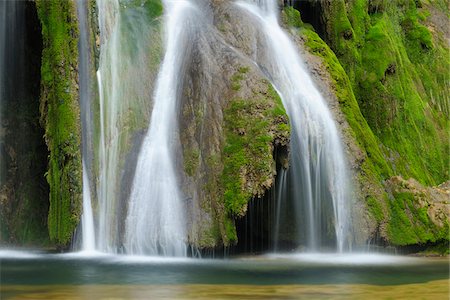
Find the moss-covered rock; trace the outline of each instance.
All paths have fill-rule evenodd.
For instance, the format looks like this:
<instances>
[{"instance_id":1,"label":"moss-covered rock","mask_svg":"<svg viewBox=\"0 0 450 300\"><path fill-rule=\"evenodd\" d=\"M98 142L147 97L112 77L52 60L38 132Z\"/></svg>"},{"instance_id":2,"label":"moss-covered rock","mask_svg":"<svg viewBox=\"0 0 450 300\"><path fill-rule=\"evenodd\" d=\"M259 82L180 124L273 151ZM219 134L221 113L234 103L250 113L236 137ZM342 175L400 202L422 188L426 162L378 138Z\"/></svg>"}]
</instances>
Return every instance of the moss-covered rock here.
<instances>
[{"instance_id":1,"label":"moss-covered rock","mask_svg":"<svg viewBox=\"0 0 450 300\"><path fill-rule=\"evenodd\" d=\"M385 182L390 195L389 201L391 213L388 223L388 232L389 240L392 244L400 246L415 244L421 244L434 243L448 239L449 235L450 213L450 197L449 181L437 187L425 187L413 179L406 180L396 175Z\"/></svg>"},{"instance_id":2,"label":"moss-covered rock","mask_svg":"<svg viewBox=\"0 0 450 300\"><path fill-rule=\"evenodd\" d=\"M274 148L279 142L283 146L287 146L286 141L289 141L290 131L287 115L279 97L268 81L262 80L262 90L256 91L247 99L236 98L231 100L224 112L225 144L223 151L223 162L224 168L221 179L222 187L224 191L224 201L227 212L232 216L241 217L245 215L248 201L253 197L262 197L265 191L271 188L274 183L275 163L273 156Z\"/></svg>"},{"instance_id":3,"label":"moss-covered rock","mask_svg":"<svg viewBox=\"0 0 450 300\"><path fill-rule=\"evenodd\" d=\"M42 26L43 46L41 76L41 124L45 129L45 139L50 153L48 171L46 176L50 187L50 204L48 220L48 227L50 239L60 246L65 247L71 242L72 235L80 219L82 202L82 172L80 143L81 145L80 110L78 99L78 52L77 48L78 36L78 30L75 3L70 1L53 1L37 1L38 14Z\"/></svg>"},{"instance_id":4,"label":"moss-covered rock","mask_svg":"<svg viewBox=\"0 0 450 300\"><path fill-rule=\"evenodd\" d=\"M203 29L196 33L195 42L187 46L186 56L190 58L186 63L182 96L180 100L181 110L179 121L182 152L184 157L183 168L186 174L182 179L187 208L189 243L199 248L215 249L237 243L236 220L243 217L247 212L248 203L253 197L257 201L264 201L260 197L274 186L276 171L275 153L280 147L287 153L290 131L288 118L278 95L259 68L239 50L230 47L230 40L250 37L252 28L240 27L244 34L235 31L233 22L239 18L237 9L231 2L214 2L210 11L215 18L214 25L204 20L200 20ZM247 47L246 41L240 46Z\"/></svg>"}]
</instances>

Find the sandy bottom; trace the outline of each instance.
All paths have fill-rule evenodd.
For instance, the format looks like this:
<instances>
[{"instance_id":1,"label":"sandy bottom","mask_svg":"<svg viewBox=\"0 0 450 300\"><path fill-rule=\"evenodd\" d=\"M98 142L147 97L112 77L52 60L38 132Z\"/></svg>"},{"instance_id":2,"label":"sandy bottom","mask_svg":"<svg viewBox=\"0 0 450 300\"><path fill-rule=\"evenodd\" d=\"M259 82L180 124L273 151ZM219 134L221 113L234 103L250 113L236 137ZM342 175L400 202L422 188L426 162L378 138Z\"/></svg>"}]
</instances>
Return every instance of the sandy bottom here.
<instances>
[{"instance_id":1,"label":"sandy bottom","mask_svg":"<svg viewBox=\"0 0 450 300\"><path fill-rule=\"evenodd\" d=\"M449 299L449 280L438 280L425 283L387 286L359 284L350 285L346 284L340 285L270 285L266 286L250 285L77 285L56 285L40 286L4 285L0 287L0 299L93 299L97 300L102 299L232 299L431 299L435 300L444 299Z\"/></svg>"}]
</instances>

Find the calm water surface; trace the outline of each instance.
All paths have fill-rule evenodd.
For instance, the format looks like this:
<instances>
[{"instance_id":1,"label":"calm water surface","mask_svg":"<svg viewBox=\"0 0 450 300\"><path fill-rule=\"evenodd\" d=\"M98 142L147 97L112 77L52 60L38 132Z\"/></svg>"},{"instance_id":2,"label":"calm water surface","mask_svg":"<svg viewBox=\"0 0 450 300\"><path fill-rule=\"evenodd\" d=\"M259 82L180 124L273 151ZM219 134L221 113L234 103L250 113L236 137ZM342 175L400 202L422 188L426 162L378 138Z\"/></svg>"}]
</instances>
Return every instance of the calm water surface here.
<instances>
[{"instance_id":1,"label":"calm water surface","mask_svg":"<svg viewBox=\"0 0 450 300\"><path fill-rule=\"evenodd\" d=\"M118 256L95 254L43 254L28 252L0 251L1 299L177 299L321 299L325 298L342 299L378 299L382 298L409 299L449 299L449 266L447 258L420 258L380 255L355 254L351 255L321 254L273 255L256 257L213 260L187 259L165 259L153 257Z\"/></svg>"}]
</instances>

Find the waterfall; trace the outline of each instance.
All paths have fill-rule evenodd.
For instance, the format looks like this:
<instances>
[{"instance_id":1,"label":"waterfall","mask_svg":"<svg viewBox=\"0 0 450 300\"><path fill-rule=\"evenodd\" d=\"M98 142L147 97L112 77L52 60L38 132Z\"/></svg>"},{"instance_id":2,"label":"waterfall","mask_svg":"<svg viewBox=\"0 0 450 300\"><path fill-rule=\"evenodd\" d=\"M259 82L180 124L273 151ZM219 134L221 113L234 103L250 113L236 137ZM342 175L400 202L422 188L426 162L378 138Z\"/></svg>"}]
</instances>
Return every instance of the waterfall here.
<instances>
[{"instance_id":1,"label":"waterfall","mask_svg":"<svg viewBox=\"0 0 450 300\"><path fill-rule=\"evenodd\" d=\"M83 176L83 213L81 217L82 233L82 251L91 251L95 250L95 240L94 225L92 209L89 173L89 168L91 160L90 150L90 146L92 142L91 137L91 128L90 89L89 85L90 79L90 57L89 36L87 16L88 12L84 0L77 0L77 11L80 35L79 36L78 50L79 54L79 84L80 106L82 129L82 154Z\"/></svg>"},{"instance_id":2,"label":"waterfall","mask_svg":"<svg viewBox=\"0 0 450 300\"><path fill-rule=\"evenodd\" d=\"M148 120L151 108L151 94L159 63L159 46L160 42L159 21L155 20L146 7L135 1L97 0L100 35L100 58L97 76L99 95L98 109L99 113L99 130L96 137L99 141L96 149L98 176L96 188L98 203L94 216L96 226L97 250L111 253L115 253L123 249L125 218L126 219L128 195L136 162L133 151L134 147L138 147L140 139L148 125Z\"/></svg>"},{"instance_id":3,"label":"waterfall","mask_svg":"<svg viewBox=\"0 0 450 300\"><path fill-rule=\"evenodd\" d=\"M86 168L83 162L83 212L81 220L82 224L82 250L88 252L95 250L95 240L94 225L92 207L91 200L91 196L88 177Z\"/></svg>"},{"instance_id":4,"label":"waterfall","mask_svg":"<svg viewBox=\"0 0 450 300\"><path fill-rule=\"evenodd\" d=\"M115 205L115 186L117 182L117 171L118 151L119 143L118 139L119 131L117 127L118 107L120 103L118 87L120 81L118 77L118 47L120 46L118 32L119 20L119 4L117 0L97 0L101 43L100 65L97 74L99 92L100 122L100 140L98 150L99 171L98 180L97 195L99 204L98 217L98 227L97 231L98 241L98 249L102 251L111 252L116 252L116 239L117 231Z\"/></svg>"},{"instance_id":5,"label":"waterfall","mask_svg":"<svg viewBox=\"0 0 450 300\"><path fill-rule=\"evenodd\" d=\"M286 170L283 168L281 168L276 188L276 193L275 198L276 202L275 215L275 224L273 230L274 234L273 241L273 248L275 252L277 252L279 248L279 235L281 230L280 225L281 217L282 205L286 198Z\"/></svg>"},{"instance_id":6,"label":"waterfall","mask_svg":"<svg viewBox=\"0 0 450 300\"><path fill-rule=\"evenodd\" d=\"M153 97L154 102L149 127L140 151L129 204L125 230L125 248L128 253L170 256L186 256L186 228L183 201L178 182L174 163L175 159L175 151L179 146L176 103L181 82L184 51L188 36L188 24L190 11L194 8L189 1L164 1L166 12L166 42L165 55L158 76L155 91Z\"/></svg>"},{"instance_id":7,"label":"waterfall","mask_svg":"<svg viewBox=\"0 0 450 300\"><path fill-rule=\"evenodd\" d=\"M247 2L238 2L238 6L247 11L255 17L256 26L260 27L264 35L262 43L264 49L255 49L257 63L266 73L279 93L291 122L291 141L290 148L291 156L290 167L287 173L283 190L279 192L285 194L289 200L294 202L296 209L297 244L302 245L301 241L306 240L307 251L317 251L324 247L328 246L329 240L335 240L335 247L340 252L349 248L349 210L348 203L351 197L350 193L349 174L347 170L347 165L337 128L323 98L315 86L302 61L294 44L278 24L276 0L255 0ZM274 237L280 236L280 232L275 232ZM279 210L277 218L281 218ZM280 220L275 221L279 225Z\"/></svg>"}]
</instances>

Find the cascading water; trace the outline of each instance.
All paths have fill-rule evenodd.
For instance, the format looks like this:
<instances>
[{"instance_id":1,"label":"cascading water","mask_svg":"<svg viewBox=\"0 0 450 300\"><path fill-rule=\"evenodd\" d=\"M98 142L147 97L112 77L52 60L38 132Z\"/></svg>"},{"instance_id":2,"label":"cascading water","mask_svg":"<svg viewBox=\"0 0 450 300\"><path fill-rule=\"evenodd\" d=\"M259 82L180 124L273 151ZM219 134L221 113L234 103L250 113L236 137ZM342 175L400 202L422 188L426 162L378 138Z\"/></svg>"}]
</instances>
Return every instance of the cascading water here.
<instances>
[{"instance_id":1,"label":"cascading water","mask_svg":"<svg viewBox=\"0 0 450 300\"><path fill-rule=\"evenodd\" d=\"M179 146L178 127L175 120L177 113L176 108L177 98L182 76L182 69L185 45L188 38L188 32L186 24L189 20L190 13L194 8L189 1L165 1L166 15L166 50L163 62L158 76L156 88L154 95L154 104L149 127L140 152L131 195L126 222L125 239L125 248L128 253L170 256L186 256L186 228L182 195L179 189L174 163L175 151Z\"/></svg>"},{"instance_id":2,"label":"cascading water","mask_svg":"<svg viewBox=\"0 0 450 300\"><path fill-rule=\"evenodd\" d=\"M100 113L98 159L98 183L97 187L98 205L96 220L97 250L108 252L124 251L129 254L175 256L185 256L187 240L185 206L177 172L180 149L177 103L183 82L184 62L192 28L195 6L189 1L165 1L165 52L154 87L149 74L149 46L157 35L151 28L155 19L149 20L144 7L129 9L132 2L98 0L101 47L100 65L97 75L100 101L99 108ZM276 195L284 200L275 207L278 218L275 222L274 240L281 239L283 228L283 210L289 209L287 203L295 203L297 213L295 217L298 245L306 239L308 250L317 250L326 245L331 236L340 251L348 247L346 243L348 228L346 202L349 197L345 160L336 127L322 98L302 64L294 46L277 22L276 1L256 1L257 5L246 2L239 2L240 6L254 14L264 36L256 46L254 59L271 80L281 97L292 122L291 168L279 178ZM131 173L132 184L124 183L132 188L126 197L119 196L124 188L123 175L130 163L126 156L133 141L129 133L142 131L148 125L136 125L141 119L151 121L140 146L140 150ZM136 111L142 115L135 116Z\"/></svg>"},{"instance_id":3,"label":"cascading water","mask_svg":"<svg viewBox=\"0 0 450 300\"><path fill-rule=\"evenodd\" d=\"M94 225L91 200L90 183L88 172L89 168L87 166L91 161L91 157L89 152L91 141L90 94L89 81L90 60L89 39L86 2L83 0L78 0L77 5L77 11L79 22L79 30L80 34L78 47L79 53L79 85L81 122L82 124L82 144L83 178L83 213L81 218L82 232L82 251L91 251L95 250L95 240Z\"/></svg>"},{"instance_id":4,"label":"cascading water","mask_svg":"<svg viewBox=\"0 0 450 300\"><path fill-rule=\"evenodd\" d=\"M82 223L82 251L90 252L95 250L95 237L93 215L92 209L90 188L89 181L86 168L83 162L83 213L81 221Z\"/></svg>"},{"instance_id":5,"label":"cascading water","mask_svg":"<svg viewBox=\"0 0 450 300\"><path fill-rule=\"evenodd\" d=\"M301 246L301 241L306 239L308 251L317 251L328 243L330 231L335 231L332 238L336 240L336 247L339 252L349 248L349 226L348 203L350 196L349 176L346 165L346 161L336 126L324 100L306 70L293 43L279 25L277 18L277 0L254 0L247 2L238 2L239 6L252 14L262 30L264 38L261 44L265 49L255 49L256 62L268 75L281 97L290 119L292 128L290 149L291 155L291 163L285 180L280 181L282 185L279 192L295 203L297 228L298 233L297 242ZM281 232L275 232L273 236L278 237ZM279 230L278 224L274 230ZM276 225L281 221L276 220ZM277 214L281 213L278 208Z\"/></svg>"},{"instance_id":6,"label":"cascading water","mask_svg":"<svg viewBox=\"0 0 450 300\"><path fill-rule=\"evenodd\" d=\"M99 161L99 175L97 193L99 204L97 237L98 235L98 249L102 251L111 252L116 252L115 241L117 233L117 226L114 222L116 218L115 215L115 208L114 187L117 182L117 175L116 164L117 166L118 138L119 132L116 124L117 120L119 100L118 91L118 61L117 49L118 47L119 5L118 1L102 1L97 1L99 16L99 25L102 44L101 49L100 64L97 76L99 90L100 112L100 139L98 159ZM102 80L104 76L106 81ZM106 109L109 105L108 112ZM107 105L106 100L109 100Z\"/></svg>"},{"instance_id":7,"label":"cascading water","mask_svg":"<svg viewBox=\"0 0 450 300\"><path fill-rule=\"evenodd\" d=\"M275 224L273 230L274 235L273 238L274 246L273 244L273 249L276 253L277 252L279 248L278 241L279 243L279 234L281 229L280 226L282 206L284 204L286 197L285 189L286 183L286 171L283 167L280 171L279 177L275 198L276 202L275 215L276 215L275 220Z\"/></svg>"},{"instance_id":8,"label":"cascading water","mask_svg":"<svg viewBox=\"0 0 450 300\"><path fill-rule=\"evenodd\" d=\"M138 4L137 1L97 0L99 26L100 32L100 60L97 75L99 94L99 136L95 137L99 140L97 151L98 177L96 192L98 201L95 217L97 244L97 250L112 253L122 250L127 194L130 184L126 180L131 180L135 161L129 154L139 139L136 134L148 126L152 87L159 62L159 48L160 42L159 23L145 6Z\"/></svg>"}]
</instances>

